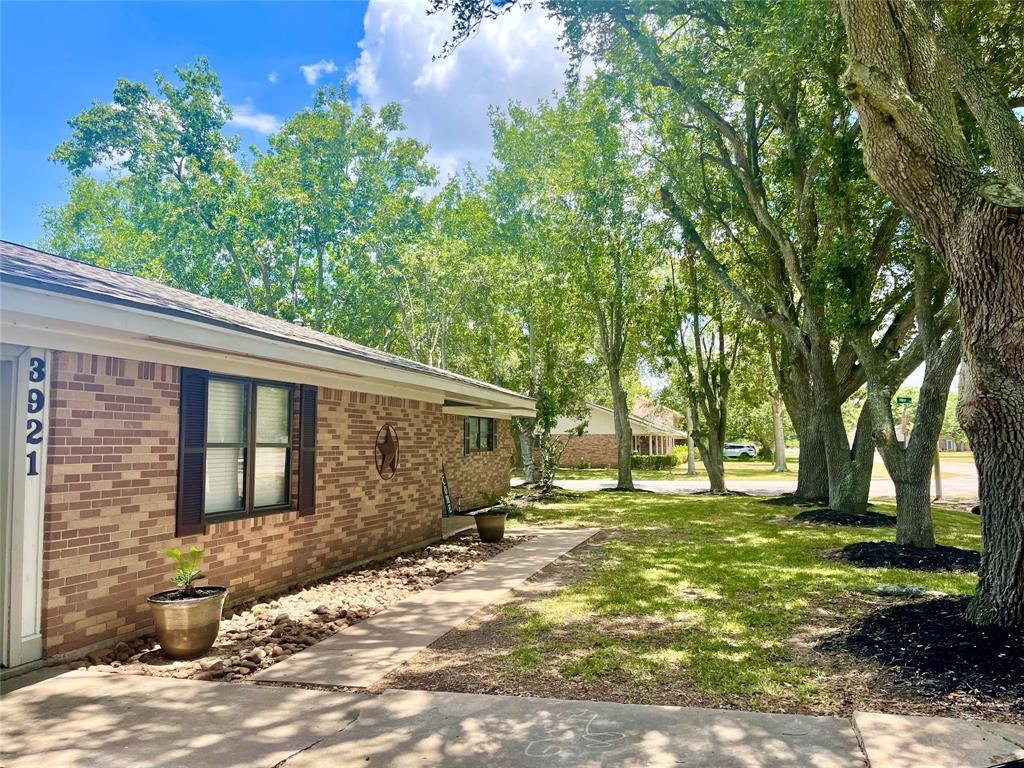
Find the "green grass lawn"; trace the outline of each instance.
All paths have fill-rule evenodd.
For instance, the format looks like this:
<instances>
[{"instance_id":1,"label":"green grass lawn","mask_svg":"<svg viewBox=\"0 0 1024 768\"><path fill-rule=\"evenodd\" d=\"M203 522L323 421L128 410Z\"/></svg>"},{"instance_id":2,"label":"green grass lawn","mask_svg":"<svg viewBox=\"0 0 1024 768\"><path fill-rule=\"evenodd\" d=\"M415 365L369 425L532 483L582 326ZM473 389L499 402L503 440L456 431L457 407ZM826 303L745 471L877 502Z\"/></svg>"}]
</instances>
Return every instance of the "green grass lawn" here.
<instances>
[{"instance_id":1,"label":"green grass lawn","mask_svg":"<svg viewBox=\"0 0 1024 768\"><path fill-rule=\"evenodd\" d=\"M500 609L500 618L511 626L507 648L494 658L492 673L520 682L548 678L544 694L610 682L632 692L626 700L689 703L757 709L823 712L841 711L858 670L834 670L813 647L821 636L876 607L892 604L894 598L862 593L861 588L886 584L911 584L955 595L972 594L976 575L858 568L820 557L819 552L859 541L893 539L894 530L804 526L771 522L794 514L791 508L768 506L752 498L605 493L561 497L526 509L521 521L532 525L599 526L608 538L585 554L585 562L564 584L545 593L511 601ZM980 550L981 542L978 518L959 512L935 510L938 543ZM670 689L681 692L669 700L657 692Z\"/></svg>"}]
</instances>

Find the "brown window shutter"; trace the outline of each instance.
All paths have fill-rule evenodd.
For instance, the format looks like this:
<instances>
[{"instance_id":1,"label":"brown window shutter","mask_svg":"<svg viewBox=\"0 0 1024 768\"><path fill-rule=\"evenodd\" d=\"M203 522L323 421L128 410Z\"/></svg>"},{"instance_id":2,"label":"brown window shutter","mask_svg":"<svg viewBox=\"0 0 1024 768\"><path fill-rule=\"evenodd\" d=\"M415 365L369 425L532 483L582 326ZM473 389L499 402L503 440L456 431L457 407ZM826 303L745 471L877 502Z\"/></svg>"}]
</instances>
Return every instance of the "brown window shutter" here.
<instances>
[{"instance_id":1,"label":"brown window shutter","mask_svg":"<svg viewBox=\"0 0 1024 768\"><path fill-rule=\"evenodd\" d=\"M489 419L488 444L488 448L493 451L496 446L496 420L492 418Z\"/></svg>"},{"instance_id":2,"label":"brown window shutter","mask_svg":"<svg viewBox=\"0 0 1024 768\"><path fill-rule=\"evenodd\" d=\"M301 385L300 396L299 429L299 480L298 509L300 515L311 515L315 513L317 405L317 386Z\"/></svg>"},{"instance_id":3,"label":"brown window shutter","mask_svg":"<svg viewBox=\"0 0 1024 768\"><path fill-rule=\"evenodd\" d=\"M205 523L203 515L205 495L205 468L208 372L203 370L182 368L180 372L180 392L179 462L176 515L176 536L185 536L198 533L205 533Z\"/></svg>"}]
</instances>

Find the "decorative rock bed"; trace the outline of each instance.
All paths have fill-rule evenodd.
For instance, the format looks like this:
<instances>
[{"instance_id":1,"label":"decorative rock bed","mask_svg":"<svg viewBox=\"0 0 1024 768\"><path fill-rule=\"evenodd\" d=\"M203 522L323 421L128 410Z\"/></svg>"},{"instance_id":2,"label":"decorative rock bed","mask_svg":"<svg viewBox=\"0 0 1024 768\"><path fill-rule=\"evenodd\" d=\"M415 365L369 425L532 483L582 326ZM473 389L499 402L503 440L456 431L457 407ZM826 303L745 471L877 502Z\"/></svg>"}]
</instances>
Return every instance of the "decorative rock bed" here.
<instances>
[{"instance_id":1,"label":"decorative rock bed","mask_svg":"<svg viewBox=\"0 0 1024 768\"><path fill-rule=\"evenodd\" d=\"M86 659L71 666L98 671L203 680L243 680L258 670L268 667L343 629L383 610L409 595L431 587L450 576L466 570L529 538L520 534L509 534L499 543L485 544L472 535L455 538L287 591L272 598L248 602L227 610L214 646L204 657L189 661L174 661L161 651L154 636L119 643L111 649L90 653Z\"/></svg>"}]
</instances>

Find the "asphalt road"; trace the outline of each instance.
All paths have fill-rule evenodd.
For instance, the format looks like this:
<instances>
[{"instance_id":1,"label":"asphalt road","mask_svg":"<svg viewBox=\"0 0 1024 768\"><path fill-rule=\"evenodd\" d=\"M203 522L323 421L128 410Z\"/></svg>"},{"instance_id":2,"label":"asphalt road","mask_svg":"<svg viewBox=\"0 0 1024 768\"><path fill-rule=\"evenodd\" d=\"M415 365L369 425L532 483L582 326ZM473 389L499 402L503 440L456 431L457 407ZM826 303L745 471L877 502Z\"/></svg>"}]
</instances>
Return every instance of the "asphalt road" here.
<instances>
[{"instance_id":1,"label":"asphalt road","mask_svg":"<svg viewBox=\"0 0 1024 768\"><path fill-rule=\"evenodd\" d=\"M972 462L950 462L943 463L942 472L943 500L954 502L976 502L978 497L978 487L976 467ZM728 489L756 495L777 495L796 490L796 474L777 480L760 479L754 480L729 478L727 471L726 484ZM704 477L693 479L647 480L635 480L636 487L658 493L685 494L709 489L709 483ZM556 477L556 484L568 490L589 491L615 487L616 482L612 479L591 479L579 480L561 479ZM891 480L887 477L871 480L870 499L891 500L895 498L895 489Z\"/></svg>"}]
</instances>

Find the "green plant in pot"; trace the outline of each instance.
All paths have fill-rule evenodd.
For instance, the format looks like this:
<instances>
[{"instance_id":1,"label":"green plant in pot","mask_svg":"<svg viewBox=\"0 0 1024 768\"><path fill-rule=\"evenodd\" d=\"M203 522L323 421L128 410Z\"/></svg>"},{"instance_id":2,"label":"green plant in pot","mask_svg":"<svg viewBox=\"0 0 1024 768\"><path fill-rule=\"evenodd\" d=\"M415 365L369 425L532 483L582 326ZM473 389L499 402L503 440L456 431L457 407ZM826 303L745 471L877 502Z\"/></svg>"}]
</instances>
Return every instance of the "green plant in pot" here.
<instances>
[{"instance_id":1,"label":"green plant in pot","mask_svg":"<svg viewBox=\"0 0 1024 768\"><path fill-rule=\"evenodd\" d=\"M494 543L501 541L504 536L507 515L513 510L511 504L515 497L513 493L509 492L498 498L498 503L474 513L478 535L483 542Z\"/></svg>"},{"instance_id":2,"label":"green plant in pot","mask_svg":"<svg viewBox=\"0 0 1024 768\"><path fill-rule=\"evenodd\" d=\"M218 634L220 621L228 588L217 586L196 586L195 582L206 577L201 573L202 550L194 546L184 553L176 549L161 550L160 554L170 558L175 563L175 573L171 580L176 588L151 595L148 599L153 614L158 640L165 653L174 659L186 659L201 656L211 648Z\"/></svg>"}]
</instances>

